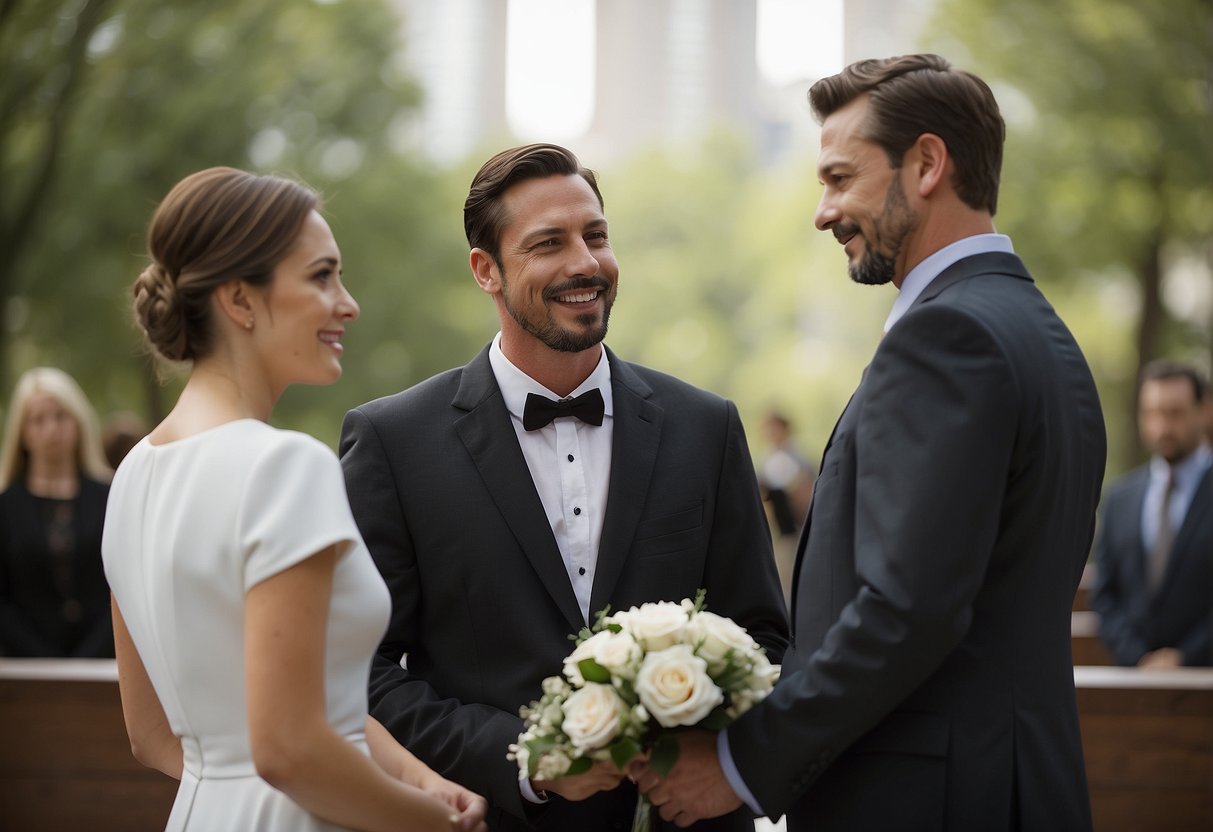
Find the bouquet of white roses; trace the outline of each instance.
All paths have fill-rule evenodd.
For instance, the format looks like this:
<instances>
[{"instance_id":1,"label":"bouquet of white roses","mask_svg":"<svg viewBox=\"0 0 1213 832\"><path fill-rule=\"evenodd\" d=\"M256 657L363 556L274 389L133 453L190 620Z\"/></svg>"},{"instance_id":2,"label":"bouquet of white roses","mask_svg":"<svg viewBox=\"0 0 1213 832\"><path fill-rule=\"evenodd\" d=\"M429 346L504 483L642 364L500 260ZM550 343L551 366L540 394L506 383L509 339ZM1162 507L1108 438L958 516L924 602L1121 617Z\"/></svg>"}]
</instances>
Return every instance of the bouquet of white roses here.
<instances>
[{"instance_id":1,"label":"bouquet of white roses","mask_svg":"<svg viewBox=\"0 0 1213 832\"><path fill-rule=\"evenodd\" d=\"M704 609L704 593L701 589L694 601L648 603L611 615L608 609L599 613L595 624L575 637L576 647L564 661L563 674L544 679L542 698L520 709L526 725L516 744L510 746L509 756L532 781L550 780L586 772L596 760L611 760L621 771L637 755L649 753L651 765L664 775L673 767L678 755L676 729L693 726L720 731L769 693L779 672L741 625ZM651 814L647 800L641 796L632 829L648 830Z\"/></svg>"}]
</instances>

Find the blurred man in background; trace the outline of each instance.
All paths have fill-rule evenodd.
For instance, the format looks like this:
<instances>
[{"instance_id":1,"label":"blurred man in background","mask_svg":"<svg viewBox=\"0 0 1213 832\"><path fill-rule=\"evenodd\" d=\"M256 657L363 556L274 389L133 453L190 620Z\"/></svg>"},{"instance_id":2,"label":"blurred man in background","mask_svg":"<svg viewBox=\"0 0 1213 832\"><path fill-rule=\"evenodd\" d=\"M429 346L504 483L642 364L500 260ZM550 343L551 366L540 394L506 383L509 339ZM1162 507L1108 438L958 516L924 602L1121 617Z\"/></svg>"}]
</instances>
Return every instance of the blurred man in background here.
<instances>
[{"instance_id":1,"label":"blurred man in background","mask_svg":"<svg viewBox=\"0 0 1213 832\"><path fill-rule=\"evenodd\" d=\"M1111 485L1104 500L1096 549L1096 577L1092 605L1100 618L1099 635L1119 665L1152 668L1211 665L1210 637L1213 624L1213 452L1205 435L1204 412L1208 397L1208 383L1194 367L1170 361L1158 361L1144 367L1139 387L1138 421L1142 444L1151 454L1151 460Z\"/></svg>"}]
</instances>

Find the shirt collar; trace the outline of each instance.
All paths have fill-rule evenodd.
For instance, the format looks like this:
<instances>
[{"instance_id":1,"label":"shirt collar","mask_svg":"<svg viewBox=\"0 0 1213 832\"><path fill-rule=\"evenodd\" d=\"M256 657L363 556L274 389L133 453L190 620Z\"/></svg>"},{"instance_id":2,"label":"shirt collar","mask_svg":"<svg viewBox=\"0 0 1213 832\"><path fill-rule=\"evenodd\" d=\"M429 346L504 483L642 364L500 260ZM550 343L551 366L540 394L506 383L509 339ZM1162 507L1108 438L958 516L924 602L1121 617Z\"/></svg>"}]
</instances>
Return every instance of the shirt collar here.
<instances>
[{"instance_id":1,"label":"shirt collar","mask_svg":"<svg viewBox=\"0 0 1213 832\"><path fill-rule=\"evenodd\" d=\"M533 393L557 400L564 398L545 387L518 368L505 355L500 346L501 336L500 331L492 342L489 353L490 363L508 411L515 417L521 420L527 395ZM599 388L604 404L604 415L613 417L613 399L611 383L610 365L603 347L597 366L591 373L568 397L574 397L594 388Z\"/></svg>"},{"instance_id":2,"label":"shirt collar","mask_svg":"<svg viewBox=\"0 0 1213 832\"><path fill-rule=\"evenodd\" d=\"M985 233L963 238L934 252L919 263L908 273L900 288L899 294L886 321L884 328L885 334L904 315L932 281L950 266L962 259L978 254L994 252L1014 253L1010 238L1003 234Z\"/></svg>"},{"instance_id":3,"label":"shirt collar","mask_svg":"<svg viewBox=\"0 0 1213 832\"><path fill-rule=\"evenodd\" d=\"M1175 486L1176 490L1185 491L1194 486L1204 472L1213 462L1213 452L1208 443L1202 443L1198 448L1174 465ZM1153 455L1150 461L1150 479L1165 482L1168 475L1169 462L1157 455Z\"/></svg>"}]
</instances>

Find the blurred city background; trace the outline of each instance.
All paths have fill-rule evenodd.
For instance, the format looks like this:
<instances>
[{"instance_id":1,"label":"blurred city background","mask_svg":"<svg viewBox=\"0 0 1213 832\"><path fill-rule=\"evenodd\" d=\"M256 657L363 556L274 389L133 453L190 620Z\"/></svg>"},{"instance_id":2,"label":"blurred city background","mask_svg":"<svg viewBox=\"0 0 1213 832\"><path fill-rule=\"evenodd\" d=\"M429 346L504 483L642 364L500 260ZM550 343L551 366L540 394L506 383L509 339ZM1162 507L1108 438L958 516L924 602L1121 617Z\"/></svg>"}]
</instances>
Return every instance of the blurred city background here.
<instances>
[{"instance_id":1,"label":"blurred city background","mask_svg":"<svg viewBox=\"0 0 1213 832\"><path fill-rule=\"evenodd\" d=\"M129 284L142 268L145 226L158 199L184 174L216 164L297 175L321 190L362 315L346 339L345 376L334 388L288 390L274 421L335 443L344 410L465 362L497 331L493 305L469 278L461 206L475 168L495 151L527 140L566 144L599 173L622 281L608 342L620 354L736 399L759 457L763 416L776 409L790 417L804 449L815 458L875 347L896 290L851 285L839 246L815 229L817 132L804 96L812 81L858 58L934 50L989 80L1003 107L1010 128L998 221L1084 346L1101 389L1110 432L1109 477L1140 458L1133 422L1133 380L1142 361L1164 355L1209 369L1213 357L1213 1L1189 0L672 0L210 0L0 0L0 408L20 371L44 363L61 367L78 378L103 418L127 410L153 424L174 401L181 378L152 365L129 319Z\"/></svg>"}]
</instances>

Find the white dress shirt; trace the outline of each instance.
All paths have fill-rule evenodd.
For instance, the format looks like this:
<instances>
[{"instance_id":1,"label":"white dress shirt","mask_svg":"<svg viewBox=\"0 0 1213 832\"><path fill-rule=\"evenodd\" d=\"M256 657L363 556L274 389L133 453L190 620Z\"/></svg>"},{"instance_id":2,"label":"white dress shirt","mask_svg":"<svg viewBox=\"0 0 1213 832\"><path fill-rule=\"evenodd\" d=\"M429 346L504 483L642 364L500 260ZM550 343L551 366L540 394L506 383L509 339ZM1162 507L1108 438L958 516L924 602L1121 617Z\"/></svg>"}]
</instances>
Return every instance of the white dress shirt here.
<instances>
[{"instance_id":1,"label":"white dress shirt","mask_svg":"<svg viewBox=\"0 0 1213 832\"><path fill-rule=\"evenodd\" d=\"M604 401L604 419L601 426L590 425L573 416L556 417L548 426L529 432L521 424L527 394L534 393L552 399L562 398L531 378L511 363L500 348L500 332L491 344L489 358L523 454L552 530L585 622L590 623L590 599L605 513L612 457L613 403L609 362L603 349L597 366L587 379L571 393L570 398L597 387Z\"/></svg>"},{"instance_id":2,"label":"white dress shirt","mask_svg":"<svg viewBox=\"0 0 1213 832\"><path fill-rule=\"evenodd\" d=\"M908 273L900 288L899 294L885 323L884 330L886 334L892 327L909 309L934 279L950 266L962 259L978 254L996 252L1014 254L1010 238L1002 234L986 233L963 238L942 248L925 258Z\"/></svg>"}]
</instances>

